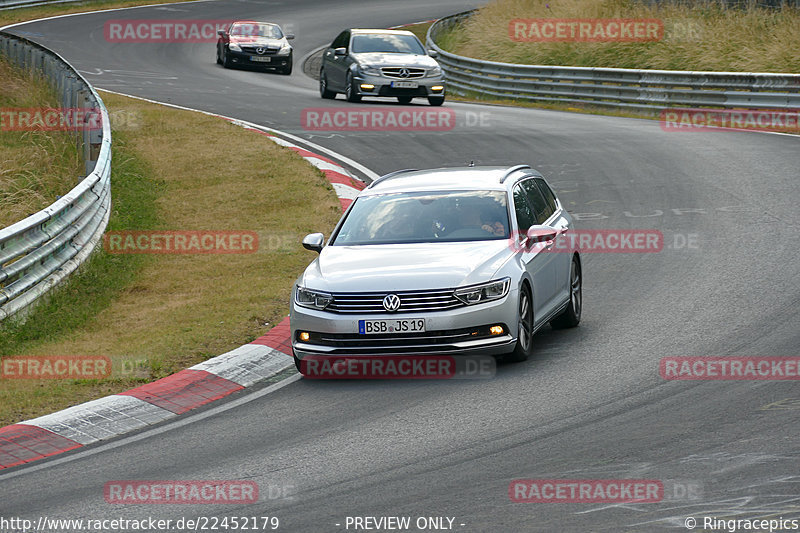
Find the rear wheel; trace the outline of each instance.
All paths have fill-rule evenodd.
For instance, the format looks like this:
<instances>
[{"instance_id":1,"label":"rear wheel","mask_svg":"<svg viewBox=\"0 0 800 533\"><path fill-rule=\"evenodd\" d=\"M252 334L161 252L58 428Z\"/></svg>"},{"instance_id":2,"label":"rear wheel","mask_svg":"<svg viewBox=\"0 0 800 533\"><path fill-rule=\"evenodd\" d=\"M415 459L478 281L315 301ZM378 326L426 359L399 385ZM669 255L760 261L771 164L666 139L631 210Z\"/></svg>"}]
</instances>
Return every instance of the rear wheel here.
<instances>
[{"instance_id":1,"label":"rear wheel","mask_svg":"<svg viewBox=\"0 0 800 533\"><path fill-rule=\"evenodd\" d=\"M399 103L404 105L408 104L412 101L413 97L409 96L398 96L397 99Z\"/></svg>"},{"instance_id":2,"label":"rear wheel","mask_svg":"<svg viewBox=\"0 0 800 533\"><path fill-rule=\"evenodd\" d=\"M559 329L568 328L577 326L581 320L582 304L582 279L580 263L577 257L573 257L570 272L570 301L566 309L559 315L550 322L552 328Z\"/></svg>"},{"instance_id":3,"label":"rear wheel","mask_svg":"<svg viewBox=\"0 0 800 533\"><path fill-rule=\"evenodd\" d=\"M334 99L336 96L336 92L328 90L327 76L324 70L320 70L319 85L320 94L323 99Z\"/></svg>"},{"instance_id":4,"label":"rear wheel","mask_svg":"<svg viewBox=\"0 0 800 533\"><path fill-rule=\"evenodd\" d=\"M428 96L428 101L431 106L441 106L444 102L446 97L442 96Z\"/></svg>"},{"instance_id":5,"label":"rear wheel","mask_svg":"<svg viewBox=\"0 0 800 533\"><path fill-rule=\"evenodd\" d=\"M513 352L507 355L505 359L511 362L521 362L527 360L532 353L533 345L533 331L534 325L532 300L529 289L526 284L520 292L519 303L519 312L518 335L517 343Z\"/></svg>"},{"instance_id":6,"label":"rear wheel","mask_svg":"<svg viewBox=\"0 0 800 533\"><path fill-rule=\"evenodd\" d=\"M362 97L358 94L354 84L355 83L350 72L348 72L346 78L346 85L345 94L347 101L355 103L360 102Z\"/></svg>"}]
</instances>

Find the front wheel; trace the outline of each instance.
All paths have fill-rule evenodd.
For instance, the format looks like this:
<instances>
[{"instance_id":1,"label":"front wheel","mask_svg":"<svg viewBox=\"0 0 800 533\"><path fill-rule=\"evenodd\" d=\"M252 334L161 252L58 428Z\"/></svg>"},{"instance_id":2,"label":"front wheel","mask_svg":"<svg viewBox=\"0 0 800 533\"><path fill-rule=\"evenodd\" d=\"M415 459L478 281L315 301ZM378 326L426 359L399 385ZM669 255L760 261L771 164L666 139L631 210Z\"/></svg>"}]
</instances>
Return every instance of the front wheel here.
<instances>
[{"instance_id":1,"label":"front wheel","mask_svg":"<svg viewBox=\"0 0 800 533\"><path fill-rule=\"evenodd\" d=\"M328 90L327 76L324 70L320 70L319 87L320 94L323 99L334 99L336 96L336 92Z\"/></svg>"},{"instance_id":2,"label":"front wheel","mask_svg":"<svg viewBox=\"0 0 800 533\"><path fill-rule=\"evenodd\" d=\"M347 101L355 103L360 102L362 97L358 93L354 85L355 82L352 78L352 74L348 71L346 78L346 85L345 94Z\"/></svg>"},{"instance_id":3,"label":"front wheel","mask_svg":"<svg viewBox=\"0 0 800 533\"><path fill-rule=\"evenodd\" d=\"M441 106L444 102L446 97L442 96L428 96L428 101L431 106Z\"/></svg>"},{"instance_id":4,"label":"front wheel","mask_svg":"<svg viewBox=\"0 0 800 533\"><path fill-rule=\"evenodd\" d=\"M282 69L281 72L284 75L291 75L293 68L293 64L290 62L287 66Z\"/></svg>"},{"instance_id":5,"label":"front wheel","mask_svg":"<svg viewBox=\"0 0 800 533\"><path fill-rule=\"evenodd\" d=\"M224 68L230 68L232 63L230 59L229 58L227 50L226 51L223 47L222 58L222 64Z\"/></svg>"},{"instance_id":6,"label":"front wheel","mask_svg":"<svg viewBox=\"0 0 800 533\"><path fill-rule=\"evenodd\" d=\"M407 96L398 96L397 99L400 104L406 105L410 103L412 101L413 97Z\"/></svg>"},{"instance_id":7,"label":"front wheel","mask_svg":"<svg viewBox=\"0 0 800 533\"><path fill-rule=\"evenodd\" d=\"M560 329L574 327L578 325L581 319L582 305L582 280L580 263L576 256L572 260L570 272L570 300L566 309L549 323L555 329Z\"/></svg>"},{"instance_id":8,"label":"front wheel","mask_svg":"<svg viewBox=\"0 0 800 533\"><path fill-rule=\"evenodd\" d=\"M520 292L519 305L519 319L517 341L514 351L505 357L506 360L512 362L521 362L527 360L532 353L533 343L533 334L534 324L532 299L528 288L525 285Z\"/></svg>"}]
</instances>

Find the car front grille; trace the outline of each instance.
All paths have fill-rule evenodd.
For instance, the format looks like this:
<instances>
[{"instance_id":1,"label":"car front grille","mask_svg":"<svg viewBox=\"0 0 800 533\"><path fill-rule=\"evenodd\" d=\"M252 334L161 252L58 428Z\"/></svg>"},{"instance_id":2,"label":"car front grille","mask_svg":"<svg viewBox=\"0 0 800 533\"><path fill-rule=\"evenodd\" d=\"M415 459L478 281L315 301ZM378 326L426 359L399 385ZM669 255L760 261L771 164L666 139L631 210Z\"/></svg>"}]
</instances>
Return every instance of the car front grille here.
<instances>
[{"instance_id":1,"label":"car front grille","mask_svg":"<svg viewBox=\"0 0 800 533\"><path fill-rule=\"evenodd\" d=\"M382 67L381 70L384 76L397 79L417 79L425 77L425 69L421 68L399 67ZM403 76L402 71L406 71L407 75Z\"/></svg>"},{"instance_id":2,"label":"car front grille","mask_svg":"<svg viewBox=\"0 0 800 533\"><path fill-rule=\"evenodd\" d=\"M272 48L253 46L248 46L242 45L241 48L244 53L254 54L258 55L273 55L278 52L279 48ZM260 54L257 51L258 48L262 48L263 52L264 53Z\"/></svg>"},{"instance_id":3,"label":"car front grille","mask_svg":"<svg viewBox=\"0 0 800 533\"><path fill-rule=\"evenodd\" d=\"M399 335L393 334L368 335L352 334L320 333L311 333L311 345L324 346L334 349L328 354L333 355L344 353L354 355L374 355L385 352L410 354L431 352L440 353L459 349L459 343L496 338L500 341L506 342L506 337L499 338L490 334L488 326L452 330L434 331Z\"/></svg>"},{"instance_id":4,"label":"car front grille","mask_svg":"<svg viewBox=\"0 0 800 533\"><path fill-rule=\"evenodd\" d=\"M466 305L455 297L453 289L440 289L438 290L406 291L371 293L333 293L333 302L327 306L326 311L349 314L360 313L388 313L383 304L383 299L389 294L396 294L400 300L400 306L394 313L412 313L450 310Z\"/></svg>"}]
</instances>

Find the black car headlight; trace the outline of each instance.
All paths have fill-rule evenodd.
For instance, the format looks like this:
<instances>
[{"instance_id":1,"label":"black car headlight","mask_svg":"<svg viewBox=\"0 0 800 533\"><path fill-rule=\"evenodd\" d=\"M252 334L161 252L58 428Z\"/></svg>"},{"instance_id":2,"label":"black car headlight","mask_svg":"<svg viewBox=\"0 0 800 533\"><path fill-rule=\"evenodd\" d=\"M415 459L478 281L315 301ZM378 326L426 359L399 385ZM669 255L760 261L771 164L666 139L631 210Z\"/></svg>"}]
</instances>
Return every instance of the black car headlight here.
<instances>
[{"instance_id":1,"label":"black car headlight","mask_svg":"<svg viewBox=\"0 0 800 533\"><path fill-rule=\"evenodd\" d=\"M507 277L502 279L493 281L486 283L461 288L454 290L454 296L467 305L473 305L503 298L507 295L510 285L510 278Z\"/></svg>"},{"instance_id":2,"label":"black car headlight","mask_svg":"<svg viewBox=\"0 0 800 533\"><path fill-rule=\"evenodd\" d=\"M319 291L310 290L302 287L297 287L295 295L295 300L298 305L309 308L320 310L324 309L334 300L331 294Z\"/></svg>"}]
</instances>

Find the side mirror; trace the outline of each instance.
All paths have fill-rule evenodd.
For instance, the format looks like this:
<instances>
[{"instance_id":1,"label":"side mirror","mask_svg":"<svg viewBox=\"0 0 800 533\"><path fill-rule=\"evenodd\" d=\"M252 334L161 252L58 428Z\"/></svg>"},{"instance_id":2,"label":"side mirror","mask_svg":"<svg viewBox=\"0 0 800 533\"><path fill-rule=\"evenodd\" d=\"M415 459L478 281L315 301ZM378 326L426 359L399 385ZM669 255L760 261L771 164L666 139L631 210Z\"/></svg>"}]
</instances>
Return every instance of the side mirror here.
<instances>
[{"instance_id":1,"label":"side mirror","mask_svg":"<svg viewBox=\"0 0 800 533\"><path fill-rule=\"evenodd\" d=\"M526 233L527 239L526 247L531 247L537 243L547 243L550 241L555 241L556 237L559 233L557 229L550 226L542 225L532 225Z\"/></svg>"},{"instance_id":2,"label":"side mirror","mask_svg":"<svg viewBox=\"0 0 800 533\"><path fill-rule=\"evenodd\" d=\"M295 39L295 35L293 34L286 34L285 37L287 40L291 40Z\"/></svg>"},{"instance_id":3,"label":"side mirror","mask_svg":"<svg viewBox=\"0 0 800 533\"><path fill-rule=\"evenodd\" d=\"M313 251L320 253L323 247L324 243L324 235L321 233L315 233L307 235L302 241L302 244L305 249Z\"/></svg>"},{"instance_id":4,"label":"side mirror","mask_svg":"<svg viewBox=\"0 0 800 533\"><path fill-rule=\"evenodd\" d=\"M225 37L227 34L225 30L219 30L218 29L217 34L223 37Z\"/></svg>"},{"instance_id":5,"label":"side mirror","mask_svg":"<svg viewBox=\"0 0 800 533\"><path fill-rule=\"evenodd\" d=\"M346 56L347 54L347 49L344 47L339 47L334 50L334 54L337 56Z\"/></svg>"},{"instance_id":6,"label":"side mirror","mask_svg":"<svg viewBox=\"0 0 800 533\"><path fill-rule=\"evenodd\" d=\"M437 51L432 49L429 49L428 51L428 55L433 58L437 58L438 56L439 55Z\"/></svg>"}]
</instances>

